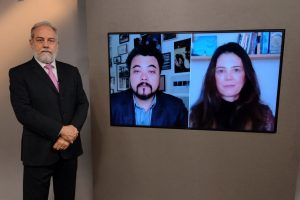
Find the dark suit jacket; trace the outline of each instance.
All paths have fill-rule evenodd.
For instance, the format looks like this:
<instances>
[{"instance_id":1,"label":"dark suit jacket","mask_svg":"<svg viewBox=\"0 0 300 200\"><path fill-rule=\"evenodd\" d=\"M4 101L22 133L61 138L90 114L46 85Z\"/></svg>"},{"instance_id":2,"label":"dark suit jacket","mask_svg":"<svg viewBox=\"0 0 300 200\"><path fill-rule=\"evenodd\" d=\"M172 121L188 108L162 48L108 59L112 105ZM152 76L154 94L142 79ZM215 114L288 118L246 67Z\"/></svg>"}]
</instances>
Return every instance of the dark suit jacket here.
<instances>
[{"instance_id":1,"label":"dark suit jacket","mask_svg":"<svg viewBox=\"0 0 300 200\"><path fill-rule=\"evenodd\" d=\"M174 128L186 128L188 123L188 117L187 110L183 103L181 99L178 98L171 95L160 92L156 93L156 104L153 109L151 119L151 126L155 127ZM130 126L135 126L135 114L133 96L132 90L131 89L122 92L111 94L111 125Z\"/></svg>"},{"instance_id":2,"label":"dark suit jacket","mask_svg":"<svg viewBox=\"0 0 300 200\"><path fill-rule=\"evenodd\" d=\"M86 118L89 104L85 93L83 89L81 78L78 69L70 65L57 61L56 62L60 91L58 92L45 70L33 59L23 64L9 70L10 84L10 95L12 106L18 120L23 126L21 159L25 165L37 166L42 165L49 165L55 162L61 157L64 159L75 158L84 152L82 150L80 135L65 151L57 151L52 148L57 139L62 126L72 124L80 131Z\"/></svg>"}]
</instances>

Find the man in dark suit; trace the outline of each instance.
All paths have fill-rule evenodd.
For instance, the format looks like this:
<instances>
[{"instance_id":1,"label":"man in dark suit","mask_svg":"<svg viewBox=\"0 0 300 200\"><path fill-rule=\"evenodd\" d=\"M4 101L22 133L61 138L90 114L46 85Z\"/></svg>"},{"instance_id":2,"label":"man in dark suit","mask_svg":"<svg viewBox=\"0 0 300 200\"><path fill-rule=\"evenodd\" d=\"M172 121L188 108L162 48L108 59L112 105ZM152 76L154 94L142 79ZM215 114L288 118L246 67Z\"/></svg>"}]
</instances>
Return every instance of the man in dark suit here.
<instances>
[{"instance_id":1,"label":"man in dark suit","mask_svg":"<svg viewBox=\"0 0 300 200\"><path fill-rule=\"evenodd\" d=\"M182 100L174 96L159 91L160 75L161 70L164 60L162 54L156 47L151 45L141 44L133 49L128 56L126 63L129 70L130 82L130 89L122 92L111 94L111 125L134 126L132 125L141 126L149 126L171 128L186 128L188 123L188 116L186 107L184 105Z\"/></svg>"},{"instance_id":2,"label":"man in dark suit","mask_svg":"<svg viewBox=\"0 0 300 200\"><path fill-rule=\"evenodd\" d=\"M30 43L34 56L30 61L13 68L9 70L10 84L10 94L12 106L18 120L23 126L21 157L24 166L23 189L23 200L47 200L48 196L51 176L53 180L54 195L56 200L74 200L75 196L76 173L77 169L77 157L83 153L81 144L80 131L86 119L89 104L85 93L83 89L81 78L78 69L70 65L55 60L58 49L58 37L56 28L52 26L49 22L41 22L34 25L31 30L31 36Z\"/></svg>"}]
</instances>

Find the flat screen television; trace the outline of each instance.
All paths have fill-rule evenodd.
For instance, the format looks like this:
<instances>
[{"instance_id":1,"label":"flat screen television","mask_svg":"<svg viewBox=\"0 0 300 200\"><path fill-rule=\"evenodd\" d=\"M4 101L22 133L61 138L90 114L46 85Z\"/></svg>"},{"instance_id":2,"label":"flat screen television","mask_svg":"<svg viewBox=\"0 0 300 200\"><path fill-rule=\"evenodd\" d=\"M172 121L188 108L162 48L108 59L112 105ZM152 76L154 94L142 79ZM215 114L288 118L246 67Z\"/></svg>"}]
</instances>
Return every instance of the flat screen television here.
<instances>
[{"instance_id":1,"label":"flat screen television","mask_svg":"<svg viewBox=\"0 0 300 200\"><path fill-rule=\"evenodd\" d=\"M247 30L180 32L108 32L108 45L110 93L110 125L115 126L187 129L202 130L276 133L277 128L279 97L285 34L285 29Z\"/></svg>"}]
</instances>

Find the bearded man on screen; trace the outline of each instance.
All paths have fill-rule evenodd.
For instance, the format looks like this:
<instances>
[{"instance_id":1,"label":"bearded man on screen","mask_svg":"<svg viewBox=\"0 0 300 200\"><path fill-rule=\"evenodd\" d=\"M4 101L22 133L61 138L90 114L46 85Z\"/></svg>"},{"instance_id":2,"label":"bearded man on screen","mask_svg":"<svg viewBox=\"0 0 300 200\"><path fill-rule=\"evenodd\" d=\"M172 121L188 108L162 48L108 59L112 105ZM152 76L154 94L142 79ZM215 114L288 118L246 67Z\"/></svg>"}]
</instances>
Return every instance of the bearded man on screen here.
<instances>
[{"instance_id":1,"label":"bearded man on screen","mask_svg":"<svg viewBox=\"0 0 300 200\"><path fill-rule=\"evenodd\" d=\"M164 93L159 90L160 78L160 74L164 60L161 52L155 47L151 45L140 44L131 51L126 61L127 66L130 74L129 81L130 79L130 89L117 93L111 94L111 125L128 126L145 126L171 128L186 128L188 123L188 112L182 100L174 96Z\"/></svg>"}]
</instances>

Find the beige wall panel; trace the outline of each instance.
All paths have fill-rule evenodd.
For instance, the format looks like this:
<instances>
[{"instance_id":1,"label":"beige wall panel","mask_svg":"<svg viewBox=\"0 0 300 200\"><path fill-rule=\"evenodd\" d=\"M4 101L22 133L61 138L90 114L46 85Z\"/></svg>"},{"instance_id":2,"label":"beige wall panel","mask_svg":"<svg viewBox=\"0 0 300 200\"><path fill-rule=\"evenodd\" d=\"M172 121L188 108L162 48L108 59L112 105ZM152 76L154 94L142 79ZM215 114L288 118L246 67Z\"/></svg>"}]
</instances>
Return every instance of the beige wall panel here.
<instances>
[{"instance_id":1,"label":"beige wall panel","mask_svg":"<svg viewBox=\"0 0 300 200\"><path fill-rule=\"evenodd\" d=\"M300 29L298 21L300 17L300 5L298 0L254 0L250 1L230 0L221 1L217 0L108 0L88 0L87 5L88 45L90 69L92 134L93 138L94 194L95 199L116 200L180 200L184 199L197 200L293 200L296 186L297 168L299 157L299 120L300 106L299 79L300 69L299 65ZM286 28L286 37L284 53L277 134L201 131L120 127L110 127L109 122L109 104L108 55L107 32L120 31L195 31L218 30L261 29L266 28Z\"/></svg>"}]
</instances>

